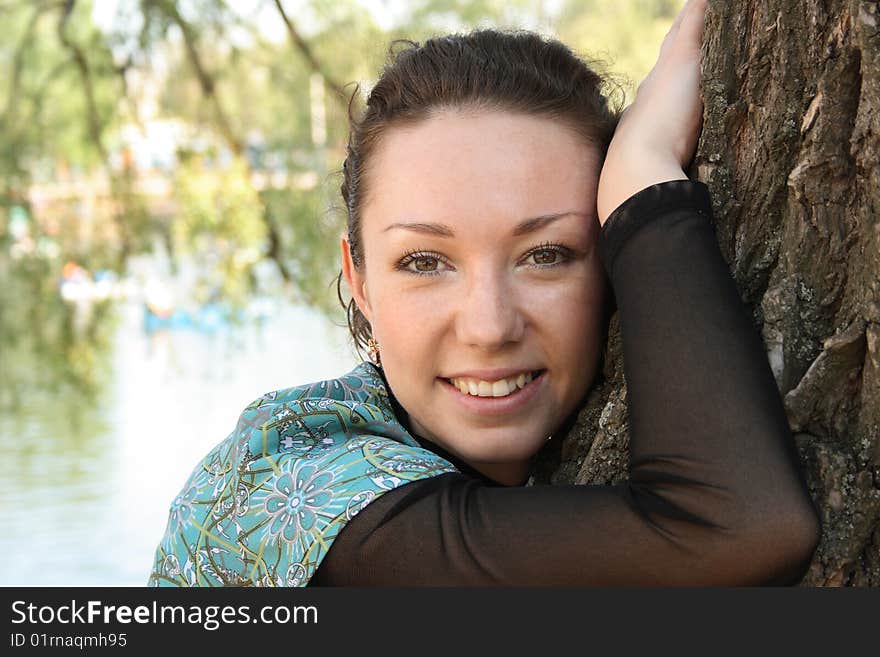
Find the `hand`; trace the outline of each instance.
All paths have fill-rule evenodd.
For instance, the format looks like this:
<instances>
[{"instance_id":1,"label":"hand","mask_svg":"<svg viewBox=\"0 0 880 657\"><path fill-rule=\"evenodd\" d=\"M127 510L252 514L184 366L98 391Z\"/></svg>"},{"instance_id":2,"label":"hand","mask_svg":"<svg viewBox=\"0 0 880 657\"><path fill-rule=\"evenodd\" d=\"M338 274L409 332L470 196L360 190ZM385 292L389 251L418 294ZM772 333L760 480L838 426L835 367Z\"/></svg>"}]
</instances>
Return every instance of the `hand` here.
<instances>
[{"instance_id":1,"label":"hand","mask_svg":"<svg viewBox=\"0 0 880 657\"><path fill-rule=\"evenodd\" d=\"M703 105L700 93L700 53L707 0L688 0L665 37L656 64L638 88L635 100L626 108L618 124L608 150L600 176L597 199L597 207L600 223L604 223L613 210L635 193L657 182L687 178L683 170L693 157L701 130Z\"/></svg>"}]
</instances>

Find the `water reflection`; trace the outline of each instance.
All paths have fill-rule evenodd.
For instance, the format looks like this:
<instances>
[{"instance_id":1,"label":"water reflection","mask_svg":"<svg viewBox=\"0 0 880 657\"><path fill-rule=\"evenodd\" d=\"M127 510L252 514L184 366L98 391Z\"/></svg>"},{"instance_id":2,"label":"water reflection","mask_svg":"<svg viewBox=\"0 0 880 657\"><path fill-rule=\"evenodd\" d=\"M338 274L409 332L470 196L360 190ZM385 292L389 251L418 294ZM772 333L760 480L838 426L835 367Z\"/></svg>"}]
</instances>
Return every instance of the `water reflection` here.
<instances>
[{"instance_id":1,"label":"water reflection","mask_svg":"<svg viewBox=\"0 0 880 657\"><path fill-rule=\"evenodd\" d=\"M242 408L268 390L339 376L356 364L344 331L310 308L264 301L234 322L224 321L220 308L213 309L213 330L199 330L196 325L147 327L143 301L134 299L100 308L102 326L110 326L103 348L99 333L81 340L35 342L22 334L13 340L8 326L2 338L3 389L0 393L0 449L3 455L0 471L0 518L5 530L0 537L0 549L7 556L0 565L0 585L144 585L154 551L164 529L168 505L200 457L231 431ZM90 385L78 386L69 373L86 372L92 377ZM51 312L72 312L69 304ZM101 331L90 320L86 331ZM47 348L61 351L45 359ZM72 314L64 320L72 331Z\"/></svg>"}]
</instances>

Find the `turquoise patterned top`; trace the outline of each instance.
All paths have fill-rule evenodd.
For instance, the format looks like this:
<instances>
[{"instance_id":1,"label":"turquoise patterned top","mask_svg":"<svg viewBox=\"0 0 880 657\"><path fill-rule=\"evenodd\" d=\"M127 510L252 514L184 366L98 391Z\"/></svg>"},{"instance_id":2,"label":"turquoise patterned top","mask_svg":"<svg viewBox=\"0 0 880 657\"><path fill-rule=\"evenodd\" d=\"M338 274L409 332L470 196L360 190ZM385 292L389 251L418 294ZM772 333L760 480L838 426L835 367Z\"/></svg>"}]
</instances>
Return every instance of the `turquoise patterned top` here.
<instances>
[{"instance_id":1,"label":"turquoise patterned top","mask_svg":"<svg viewBox=\"0 0 880 657\"><path fill-rule=\"evenodd\" d=\"M458 470L450 462L420 446L395 416L384 381L375 366L365 361L343 377L268 393L245 407L233 432L206 455L171 504L166 530L155 554L149 586L306 586L342 528L361 510L379 496L409 482Z\"/></svg>"}]
</instances>

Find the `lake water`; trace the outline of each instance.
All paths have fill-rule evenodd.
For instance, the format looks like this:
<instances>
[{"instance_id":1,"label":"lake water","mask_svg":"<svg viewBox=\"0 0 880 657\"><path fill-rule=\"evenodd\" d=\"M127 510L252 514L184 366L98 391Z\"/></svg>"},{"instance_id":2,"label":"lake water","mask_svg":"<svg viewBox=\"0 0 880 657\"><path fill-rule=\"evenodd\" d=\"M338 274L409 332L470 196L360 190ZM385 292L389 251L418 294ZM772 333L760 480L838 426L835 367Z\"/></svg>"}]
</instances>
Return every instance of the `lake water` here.
<instances>
[{"instance_id":1,"label":"lake water","mask_svg":"<svg viewBox=\"0 0 880 657\"><path fill-rule=\"evenodd\" d=\"M357 364L346 331L308 307L281 304L263 325L220 330L212 334L187 329L146 334L142 304L126 304L119 309L122 315L113 343L111 377L93 407L83 408L44 396L0 417L0 521L4 530L0 534L0 585L48 585L143 586L147 580L153 554L166 526L168 506L200 458L232 430L243 407L267 391L339 376Z\"/></svg>"}]
</instances>

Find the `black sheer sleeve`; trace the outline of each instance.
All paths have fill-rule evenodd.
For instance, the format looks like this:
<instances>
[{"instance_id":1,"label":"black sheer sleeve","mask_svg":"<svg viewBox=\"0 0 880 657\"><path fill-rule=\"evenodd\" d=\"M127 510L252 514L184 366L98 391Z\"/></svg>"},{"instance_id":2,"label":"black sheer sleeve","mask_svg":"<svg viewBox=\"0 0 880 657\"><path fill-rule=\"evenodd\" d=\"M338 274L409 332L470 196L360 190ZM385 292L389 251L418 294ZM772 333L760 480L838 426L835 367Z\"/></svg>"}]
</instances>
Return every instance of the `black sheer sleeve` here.
<instances>
[{"instance_id":1,"label":"black sheer sleeve","mask_svg":"<svg viewBox=\"0 0 880 657\"><path fill-rule=\"evenodd\" d=\"M791 584L802 578L820 536L819 520L803 480L782 404L759 336L752 325L716 241L708 189L700 182L684 180L660 183L640 191L616 209L601 229L599 251L612 283L620 316L630 431L630 481L620 486L555 486L503 487L467 474L446 474L391 490L367 506L341 532L310 583L314 585L399 586L422 585L514 585L518 586Z\"/></svg>"}]
</instances>

